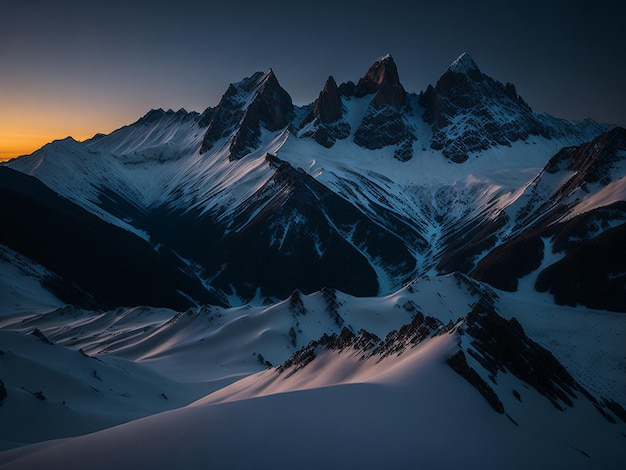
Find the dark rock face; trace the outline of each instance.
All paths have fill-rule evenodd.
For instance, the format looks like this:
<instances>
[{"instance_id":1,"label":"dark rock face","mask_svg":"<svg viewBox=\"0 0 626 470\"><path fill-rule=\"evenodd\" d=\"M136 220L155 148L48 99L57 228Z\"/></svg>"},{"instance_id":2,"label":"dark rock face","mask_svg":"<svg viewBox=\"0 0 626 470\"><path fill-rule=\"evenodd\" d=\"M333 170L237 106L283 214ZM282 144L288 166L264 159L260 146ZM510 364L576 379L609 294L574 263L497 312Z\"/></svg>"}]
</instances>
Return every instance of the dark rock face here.
<instances>
[{"instance_id":1,"label":"dark rock face","mask_svg":"<svg viewBox=\"0 0 626 470\"><path fill-rule=\"evenodd\" d=\"M0 406L1 406L3 402L7 397L8 395L6 389L4 385L4 383L0 378Z\"/></svg>"},{"instance_id":2,"label":"dark rock face","mask_svg":"<svg viewBox=\"0 0 626 470\"><path fill-rule=\"evenodd\" d=\"M575 176L569 179L566 184L561 187L559 192L552 198L564 195L568 195L574 190L582 186L586 183L591 184L597 183L605 186L611 182L611 170L622 161L626 159L626 129L617 127L597 137L588 143L575 147L568 147L563 149L552 158L545 167L545 171L552 174L562 171L576 172Z\"/></svg>"},{"instance_id":3,"label":"dark rock face","mask_svg":"<svg viewBox=\"0 0 626 470\"><path fill-rule=\"evenodd\" d=\"M407 349L411 349L432 336L450 330L444 327L440 321L432 317L424 316L421 312L417 312L410 324L403 325L399 330L393 330L382 340L375 335L365 330L360 330L358 334L354 334L349 328L344 327L339 335L335 334L330 335L325 334L318 340L314 340L298 351L290 358L277 368L277 373L287 372L291 375L304 367L315 359L320 348L333 351L352 350L360 354L360 360L376 358L379 362L388 356L401 356Z\"/></svg>"},{"instance_id":4,"label":"dark rock face","mask_svg":"<svg viewBox=\"0 0 626 470\"><path fill-rule=\"evenodd\" d=\"M416 267L416 260L402 240L392 232L369 218L346 200L333 192L302 170L298 170L274 156L267 155L268 164L275 169L274 175L255 195L240 206L235 208L227 220L217 221L208 214L199 214L189 211L176 215L165 206L151 215L154 226L148 230L155 241L170 247L182 256L198 262L212 278L212 286L230 294L235 288L238 295L247 300L253 298L258 287L264 297L287 298L297 288L307 294L327 286L355 295L377 295L379 288L377 274L371 265L374 261L399 282L410 275Z\"/></svg>"},{"instance_id":5,"label":"dark rock face","mask_svg":"<svg viewBox=\"0 0 626 470\"><path fill-rule=\"evenodd\" d=\"M334 78L331 75L327 80L317 100L315 101L314 108L309 118L305 119L305 122L312 120L316 117L319 117L319 120L324 123L330 123L338 120L343 116L341 98Z\"/></svg>"},{"instance_id":6,"label":"dark rock face","mask_svg":"<svg viewBox=\"0 0 626 470\"><path fill-rule=\"evenodd\" d=\"M588 240L579 241L566 255L563 259L543 270L537 278L535 288L541 292L549 292L553 295L556 302L560 304L574 306L580 304L593 308L615 311L626 312L626 276L623 269L626 264L626 251L623 244L626 239L626 223L607 230L595 237Z\"/></svg>"},{"instance_id":7,"label":"dark rock face","mask_svg":"<svg viewBox=\"0 0 626 470\"><path fill-rule=\"evenodd\" d=\"M509 145L513 142L526 139L530 135L542 135L550 138L550 130L536 118L529 106L517 93L513 84L504 85L492 79L480 71L469 55L463 54L450 67L439 80L434 88L430 86L420 96L420 104L425 109L424 120L433 126L433 135L430 148L442 151L445 156L458 163L468 160L470 153L481 151L497 145ZM507 115L506 121L502 122L501 115Z\"/></svg>"},{"instance_id":8,"label":"dark rock face","mask_svg":"<svg viewBox=\"0 0 626 470\"><path fill-rule=\"evenodd\" d=\"M543 259L544 243L539 236L533 234L516 239L507 244L497 247L481 260L471 274L473 278L488 283L496 288L512 292L517 290L519 279L539 268Z\"/></svg>"},{"instance_id":9,"label":"dark rock face","mask_svg":"<svg viewBox=\"0 0 626 470\"><path fill-rule=\"evenodd\" d=\"M236 84L231 84L212 114L201 147L201 153L210 150L217 141L223 138L230 138L229 151L231 160L237 160L251 151L260 144L261 127L273 133L289 125L294 115L293 104L289 95L279 84L272 69L265 73L259 72Z\"/></svg>"},{"instance_id":10,"label":"dark rock face","mask_svg":"<svg viewBox=\"0 0 626 470\"><path fill-rule=\"evenodd\" d=\"M355 96L356 90L356 86L352 81L348 81L339 85L338 89L341 96L347 97L351 97Z\"/></svg>"},{"instance_id":11,"label":"dark rock face","mask_svg":"<svg viewBox=\"0 0 626 470\"><path fill-rule=\"evenodd\" d=\"M555 407L562 409L561 403L573 407L572 399L577 397L574 392L583 389L552 354L529 338L518 321L514 319L506 320L498 315L494 311L477 304L467 317L465 328L466 333L473 338L468 353L478 361L496 381L499 373L510 372L518 378L534 388L541 394L548 398Z\"/></svg>"},{"instance_id":12,"label":"dark rock face","mask_svg":"<svg viewBox=\"0 0 626 470\"><path fill-rule=\"evenodd\" d=\"M379 59L369 68L364 77L361 78L356 86L355 95L358 98L371 94L376 93L381 89L385 89L387 97L392 95L391 90L400 90L404 91L400 82L397 67L391 55L387 54ZM402 102L396 102L396 106L402 105ZM400 97L404 98L404 94Z\"/></svg>"},{"instance_id":13,"label":"dark rock face","mask_svg":"<svg viewBox=\"0 0 626 470\"><path fill-rule=\"evenodd\" d=\"M478 390L496 412L500 414L504 414L504 407L498 396L491 387L467 362L466 356L462 350L460 350L448 357L447 362L453 370L463 377L473 386Z\"/></svg>"},{"instance_id":14,"label":"dark rock face","mask_svg":"<svg viewBox=\"0 0 626 470\"><path fill-rule=\"evenodd\" d=\"M342 120L344 112L340 94L334 78L331 75L327 80L322 91L316 100L312 110L302 123L301 128L305 128L299 137L312 137L321 145L329 149L334 144L336 140L346 138L350 133L350 127L348 123Z\"/></svg>"},{"instance_id":15,"label":"dark rock face","mask_svg":"<svg viewBox=\"0 0 626 470\"><path fill-rule=\"evenodd\" d=\"M548 399L556 409L562 411L567 407L574 407L577 399L588 399L600 414L610 422L615 423L616 417L623 420L626 416L623 407L613 400L605 398L599 400L580 385L551 353L528 337L520 323L514 318L507 320L501 317L489 306L478 302L467 316L464 325L458 326L457 331L470 337L470 346L452 355L448 360L449 365L476 387L498 413L503 413L505 410L496 392L499 374L510 373ZM473 358L488 375L494 386L489 385L467 362L466 354ZM520 402L524 402L522 396L517 390L513 390L514 397ZM515 419L508 417L516 424Z\"/></svg>"},{"instance_id":16,"label":"dark rock face","mask_svg":"<svg viewBox=\"0 0 626 470\"><path fill-rule=\"evenodd\" d=\"M203 127L207 127L210 123L212 118L215 111L215 109L211 107L207 107L200 115L199 126L205 128Z\"/></svg>"},{"instance_id":17,"label":"dark rock face","mask_svg":"<svg viewBox=\"0 0 626 470\"><path fill-rule=\"evenodd\" d=\"M402 161L406 161L412 157L412 143L416 138L410 126L406 124L403 115L408 103L408 96L400 82L396 66L391 56L387 55L374 63L356 86L355 95L358 98L371 94L376 94L372 100L361 123L354 136L354 142L359 146L370 149L379 149L387 146L400 144L395 156Z\"/></svg>"}]
</instances>

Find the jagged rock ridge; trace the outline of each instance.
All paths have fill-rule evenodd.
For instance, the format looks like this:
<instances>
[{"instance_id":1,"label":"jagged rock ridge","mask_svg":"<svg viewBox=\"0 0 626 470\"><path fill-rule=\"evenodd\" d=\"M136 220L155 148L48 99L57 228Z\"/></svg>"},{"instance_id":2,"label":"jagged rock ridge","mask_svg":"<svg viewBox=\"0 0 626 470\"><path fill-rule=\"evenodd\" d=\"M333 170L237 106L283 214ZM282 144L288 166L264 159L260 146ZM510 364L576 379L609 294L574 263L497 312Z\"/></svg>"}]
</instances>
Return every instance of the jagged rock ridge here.
<instances>
[{"instance_id":1,"label":"jagged rock ridge","mask_svg":"<svg viewBox=\"0 0 626 470\"><path fill-rule=\"evenodd\" d=\"M581 397L588 399L600 414L612 424L619 419L626 423L626 412L620 404L609 398L596 398L574 379L553 354L528 337L520 323L514 318L507 321L494 311L488 299L476 303L470 312L463 318L445 325L435 318L426 316L418 310L411 322L391 332L383 339L363 329L356 334L349 327L344 327L339 334L325 334L298 350L288 359L275 369L277 373L288 377L298 373L317 358L324 351L334 351L357 357L359 361L373 360L378 363L388 358L397 357L438 335L449 334L458 335L460 348L448 357L448 365L478 390L497 413L506 414L513 423L517 425L515 419L509 415L503 403L504 397L498 396L505 390L497 384L501 374L510 373L524 385L519 390L504 388L522 403L525 389L531 387L544 397L558 410L564 411L566 407L574 407Z\"/></svg>"}]
</instances>

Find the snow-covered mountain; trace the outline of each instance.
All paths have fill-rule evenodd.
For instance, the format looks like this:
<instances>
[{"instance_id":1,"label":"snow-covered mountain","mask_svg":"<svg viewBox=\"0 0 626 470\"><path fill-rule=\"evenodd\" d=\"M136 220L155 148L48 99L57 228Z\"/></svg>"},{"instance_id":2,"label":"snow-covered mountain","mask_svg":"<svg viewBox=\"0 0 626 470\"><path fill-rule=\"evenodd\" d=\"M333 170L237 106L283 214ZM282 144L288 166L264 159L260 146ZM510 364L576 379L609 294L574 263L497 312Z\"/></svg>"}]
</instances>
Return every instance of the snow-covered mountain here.
<instances>
[{"instance_id":1,"label":"snow-covered mountain","mask_svg":"<svg viewBox=\"0 0 626 470\"><path fill-rule=\"evenodd\" d=\"M220 292L222 303L238 304L254 299L283 299L297 288L309 293L327 286L358 295L388 294L416 275L438 272L471 271L478 261L513 234L509 213L526 199L549 160L565 146L581 145L611 128L591 121L576 123L534 113L509 82L505 85L485 75L465 53L447 69L435 86L418 95L407 92L400 82L397 66L390 54L378 59L358 82L338 85L330 76L314 104L300 108L294 106L272 70L257 73L229 87L220 102L202 113L154 110L131 125L81 143L69 139L53 142L35 153L9 162L9 167L38 178L56 192L108 222L135 233L163 251L178 255L204 284ZM551 204L535 194L536 218ZM621 197L618 184L604 191Z\"/></svg>"},{"instance_id":2,"label":"snow-covered mountain","mask_svg":"<svg viewBox=\"0 0 626 470\"><path fill-rule=\"evenodd\" d=\"M134 123L80 143L68 137L0 166L0 422L7 423L0 435L0 464L3 468L90 467L290 467L400 466L508 468L621 468L626 461L623 440L626 435L626 347L626 261L623 246L626 211L626 130L590 121L572 122L533 112L512 83L501 83L481 71L469 54L460 55L433 85L418 94L405 90L392 56L379 57L358 81L338 84L330 75L314 103L296 107L271 68L232 84L219 102L201 112L152 110Z\"/></svg>"}]
</instances>

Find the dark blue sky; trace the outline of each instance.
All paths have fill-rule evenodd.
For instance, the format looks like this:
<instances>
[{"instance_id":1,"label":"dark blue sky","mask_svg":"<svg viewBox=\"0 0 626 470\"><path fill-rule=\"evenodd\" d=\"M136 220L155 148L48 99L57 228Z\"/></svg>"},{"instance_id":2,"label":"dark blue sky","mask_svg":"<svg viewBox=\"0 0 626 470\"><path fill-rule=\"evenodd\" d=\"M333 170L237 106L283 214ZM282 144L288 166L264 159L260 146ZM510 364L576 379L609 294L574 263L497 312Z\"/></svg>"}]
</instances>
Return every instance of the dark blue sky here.
<instances>
[{"instance_id":1,"label":"dark blue sky","mask_svg":"<svg viewBox=\"0 0 626 470\"><path fill-rule=\"evenodd\" d=\"M297 105L314 101L328 75L333 75L337 81L358 80L377 57L389 52L394 56L405 89L418 92L437 79L460 53L467 50L485 73L501 81L511 81L533 109L572 119L590 118L626 126L626 58L622 8L614 1L417 1L411 2L390 0L347 2L322 0L307 2L233 0L224 2L182 0L172 1L50 1L0 0L0 154L13 133L86 137L98 131L107 132L135 120L151 108L159 107L202 111L205 107L216 105L229 83L271 66Z\"/></svg>"}]
</instances>

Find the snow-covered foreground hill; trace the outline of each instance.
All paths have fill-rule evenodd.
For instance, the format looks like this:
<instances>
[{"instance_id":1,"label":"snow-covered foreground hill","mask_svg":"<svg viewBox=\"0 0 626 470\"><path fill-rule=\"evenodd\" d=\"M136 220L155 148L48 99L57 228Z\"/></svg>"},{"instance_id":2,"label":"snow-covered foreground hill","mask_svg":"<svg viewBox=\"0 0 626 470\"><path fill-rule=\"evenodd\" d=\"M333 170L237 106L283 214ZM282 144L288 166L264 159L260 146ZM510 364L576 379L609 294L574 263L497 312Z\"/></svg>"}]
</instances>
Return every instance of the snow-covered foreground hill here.
<instances>
[{"instance_id":1,"label":"snow-covered foreground hill","mask_svg":"<svg viewBox=\"0 0 626 470\"><path fill-rule=\"evenodd\" d=\"M0 319L1 334L0 377L8 394L0 407L0 420L15 424L2 428L4 449L25 443L45 441L0 453L0 463L9 468L76 468L88 465L95 468L317 467L372 466L392 465L448 468L479 463L484 468L619 468L626 460L626 425L606 403L626 402L626 351L621 341L626 333L626 322L621 314L555 306L546 294L525 295L496 291L461 275L420 278L394 294L378 298L355 298L330 289L309 295L294 295L279 304L233 308L202 307L179 313L166 309L136 308L94 313L67 306L46 313L6 312ZM513 344L516 328L500 329L473 316L481 304L507 318L516 318L530 338L551 351L577 383L570 393L558 366L538 370L536 376L547 377L546 383L533 381L519 371L504 345L497 354L482 347L479 332L483 328L496 343ZM450 366L450 359L459 351L498 398L505 412L499 413L476 386ZM549 356L525 356L524 347L516 347L513 355L523 357L530 369L550 363ZM476 352L502 361L502 370L492 370L488 363L477 360ZM559 384L553 397L549 383ZM594 405L617 422L611 423Z\"/></svg>"}]
</instances>

